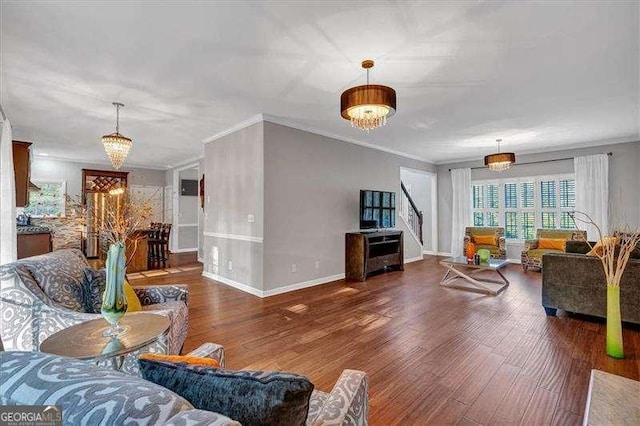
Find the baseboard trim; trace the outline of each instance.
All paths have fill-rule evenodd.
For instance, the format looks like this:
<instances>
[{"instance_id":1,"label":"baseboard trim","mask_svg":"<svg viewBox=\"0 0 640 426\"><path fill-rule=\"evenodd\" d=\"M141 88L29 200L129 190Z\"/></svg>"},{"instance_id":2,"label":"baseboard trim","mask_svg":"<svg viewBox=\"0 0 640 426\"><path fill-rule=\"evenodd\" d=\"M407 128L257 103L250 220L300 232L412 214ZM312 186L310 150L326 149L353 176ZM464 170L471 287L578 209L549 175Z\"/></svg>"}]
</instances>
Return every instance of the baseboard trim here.
<instances>
[{"instance_id":1,"label":"baseboard trim","mask_svg":"<svg viewBox=\"0 0 640 426\"><path fill-rule=\"evenodd\" d=\"M224 239L228 239L253 242L263 243L263 237L257 237L241 235L221 233L206 231L202 233L204 236L220 238Z\"/></svg>"},{"instance_id":2,"label":"baseboard trim","mask_svg":"<svg viewBox=\"0 0 640 426\"><path fill-rule=\"evenodd\" d=\"M198 248L196 247L194 248L187 248L172 250L171 253L178 253L193 252L197 252L198 250Z\"/></svg>"},{"instance_id":3,"label":"baseboard trim","mask_svg":"<svg viewBox=\"0 0 640 426\"><path fill-rule=\"evenodd\" d=\"M343 279L345 278L345 273L339 274L323 277L307 281L297 283L269 290L264 291L262 297L268 297L289 292L311 287Z\"/></svg>"},{"instance_id":4,"label":"baseboard trim","mask_svg":"<svg viewBox=\"0 0 640 426\"><path fill-rule=\"evenodd\" d=\"M298 290L323 284L346 278L344 273L319 278L303 282L301 282L265 291L257 289L251 286L206 271L202 271L202 276L216 281L261 298L264 298Z\"/></svg>"},{"instance_id":5,"label":"baseboard trim","mask_svg":"<svg viewBox=\"0 0 640 426\"><path fill-rule=\"evenodd\" d=\"M424 249L423 254L427 255L444 256L450 257L453 255L450 253L433 251L431 250L425 250Z\"/></svg>"},{"instance_id":6,"label":"baseboard trim","mask_svg":"<svg viewBox=\"0 0 640 426\"><path fill-rule=\"evenodd\" d=\"M198 262L203 263L204 263L204 262L203 258L202 258L198 256L197 259Z\"/></svg>"},{"instance_id":7,"label":"baseboard trim","mask_svg":"<svg viewBox=\"0 0 640 426\"><path fill-rule=\"evenodd\" d=\"M510 264L521 264L521 259L506 259L508 260Z\"/></svg>"},{"instance_id":8,"label":"baseboard trim","mask_svg":"<svg viewBox=\"0 0 640 426\"><path fill-rule=\"evenodd\" d=\"M253 295L261 298L264 297L263 291L250 286L249 285L232 280L206 271L202 271L202 276L216 281Z\"/></svg>"},{"instance_id":9,"label":"baseboard trim","mask_svg":"<svg viewBox=\"0 0 640 426\"><path fill-rule=\"evenodd\" d=\"M413 262L420 261L424 259L423 256L419 256L415 257L407 259L404 260L404 264L412 263Z\"/></svg>"}]
</instances>

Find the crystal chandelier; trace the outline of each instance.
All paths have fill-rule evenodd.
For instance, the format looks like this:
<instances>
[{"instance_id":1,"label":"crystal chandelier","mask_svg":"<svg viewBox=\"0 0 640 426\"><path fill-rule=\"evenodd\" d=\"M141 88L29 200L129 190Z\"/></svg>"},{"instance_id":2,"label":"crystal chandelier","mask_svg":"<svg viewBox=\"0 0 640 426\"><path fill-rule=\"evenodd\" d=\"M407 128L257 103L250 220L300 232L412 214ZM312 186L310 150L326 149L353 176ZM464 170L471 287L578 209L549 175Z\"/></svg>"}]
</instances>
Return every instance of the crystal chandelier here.
<instances>
[{"instance_id":1,"label":"crystal chandelier","mask_svg":"<svg viewBox=\"0 0 640 426\"><path fill-rule=\"evenodd\" d=\"M371 130L382 126L386 124L388 118L395 114L396 110L396 93L394 89L390 87L381 85L373 85L369 84L369 71L374 65L374 61L370 60L364 60L361 65L367 71L367 84L350 88L341 94L341 116L346 119L351 121L353 127L369 132Z\"/></svg>"},{"instance_id":2,"label":"crystal chandelier","mask_svg":"<svg viewBox=\"0 0 640 426\"><path fill-rule=\"evenodd\" d=\"M132 139L129 138L119 133L119 109L125 105L114 101L113 104L116 108L116 131L117 132L102 136L102 142L105 150L110 159L113 166L116 170L120 168L124 162L132 146Z\"/></svg>"},{"instance_id":3,"label":"crystal chandelier","mask_svg":"<svg viewBox=\"0 0 640 426\"><path fill-rule=\"evenodd\" d=\"M498 145L498 152L493 154L488 155L484 157L484 163L489 169L493 171L500 172L504 171L510 168L512 164L516 162L516 158L514 153L500 153L500 144L502 141L502 139L497 139L496 141Z\"/></svg>"}]
</instances>

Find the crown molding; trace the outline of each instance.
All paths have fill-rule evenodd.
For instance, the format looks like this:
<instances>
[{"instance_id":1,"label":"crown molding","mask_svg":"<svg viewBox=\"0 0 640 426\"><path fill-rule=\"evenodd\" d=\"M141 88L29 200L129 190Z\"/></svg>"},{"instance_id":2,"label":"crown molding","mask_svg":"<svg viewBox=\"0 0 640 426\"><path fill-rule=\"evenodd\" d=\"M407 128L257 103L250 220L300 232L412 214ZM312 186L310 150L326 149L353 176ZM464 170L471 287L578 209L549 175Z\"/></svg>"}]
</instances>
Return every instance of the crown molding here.
<instances>
[{"instance_id":1,"label":"crown molding","mask_svg":"<svg viewBox=\"0 0 640 426\"><path fill-rule=\"evenodd\" d=\"M204 159L204 155L200 155L198 156L192 157L188 159L179 162L171 165L172 166L168 169L174 169L189 165L193 163L197 163L199 160Z\"/></svg>"},{"instance_id":2,"label":"crown molding","mask_svg":"<svg viewBox=\"0 0 640 426\"><path fill-rule=\"evenodd\" d=\"M406 158L407 158L434 164L430 161L422 157L388 148L351 138L346 137L309 126L282 117L266 114L258 114L231 127L221 132L207 138L202 141L205 144L216 140L233 133L260 122L268 122L330 138L376 150Z\"/></svg>"},{"instance_id":3,"label":"crown molding","mask_svg":"<svg viewBox=\"0 0 640 426\"><path fill-rule=\"evenodd\" d=\"M259 114L252 117L234 125L231 127L221 132L206 138L202 140L202 143L205 144L209 143L228 135L236 132L257 123L264 121L264 117L263 114Z\"/></svg>"},{"instance_id":4,"label":"crown molding","mask_svg":"<svg viewBox=\"0 0 640 426\"><path fill-rule=\"evenodd\" d=\"M416 160L432 164L433 162L425 158L411 154L355 139L346 137L309 126L281 117L266 114L262 114L264 121L270 122L276 124L319 135L345 142L384 152L402 157Z\"/></svg>"},{"instance_id":5,"label":"crown molding","mask_svg":"<svg viewBox=\"0 0 640 426\"><path fill-rule=\"evenodd\" d=\"M46 161L48 160L66 162L90 165L94 165L107 166L112 167L111 161L93 160L87 160L71 158L49 155L40 155L36 153L34 156L33 160L42 160ZM143 165L136 163L125 163L121 168L128 169L140 169L159 170L164 171L170 169L170 167L163 166Z\"/></svg>"},{"instance_id":6,"label":"crown molding","mask_svg":"<svg viewBox=\"0 0 640 426\"><path fill-rule=\"evenodd\" d=\"M516 156L542 154L581 149L618 144L633 143L640 142L637 136L631 136L626 138L618 138L584 142L571 144L540 149L510 150L510 152L515 152ZM481 154L473 157L465 157L458 159L437 161L432 164L439 166L450 166L461 163L473 162L477 162L481 165L485 154ZM518 164L516 160L516 165Z\"/></svg>"}]
</instances>

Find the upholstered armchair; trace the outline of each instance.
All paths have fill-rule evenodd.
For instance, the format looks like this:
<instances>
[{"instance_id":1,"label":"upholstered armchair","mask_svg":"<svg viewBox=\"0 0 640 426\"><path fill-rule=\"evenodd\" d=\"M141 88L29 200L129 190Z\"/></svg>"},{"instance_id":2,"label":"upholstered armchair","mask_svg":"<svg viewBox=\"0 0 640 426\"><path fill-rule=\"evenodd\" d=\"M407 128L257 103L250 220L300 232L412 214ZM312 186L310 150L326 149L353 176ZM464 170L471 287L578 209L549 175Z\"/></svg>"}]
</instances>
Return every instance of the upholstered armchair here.
<instances>
[{"instance_id":1,"label":"upholstered armchair","mask_svg":"<svg viewBox=\"0 0 640 426\"><path fill-rule=\"evenodd\" d=\"M506 259L506 242L504 236L504 228L500 227L466 227L463 248L464 252L460 255L465 255L467 252L467 247L469 243L475 243L476 251L480 249L488 249L491 255L491 258L500 259ZM493 243L488 243L480 240L491 235L493 238Z\"/></svg>"},{"instance_id":2,"label":"upholstered armchair","mask_svg":"<svg viewBox=\"0 0 640 426\"><path fill-rule=\"evenodd\" d=\"M1 339L5 350L22 351L37 351L42 341L58 331L73 325L102 317L100 314L85 313L83 309L81 287L74 284L82 281L83 271L89 265L80 250L66 249L17 261L0 267L0 321ZM187 289L185 285L166 285L160 286L134 287L144 311L168 317L170 324L169 332L155 343L125 357L122 370L131 374L138 374L137 358L138 352L151 352L173 354L179 354L186 338L188 324Z\"/></svg>"},{"instance_id":3,"label":"upholstered armchair","mask_svg":"<svg viewBox=\"0 0 640 426\"><path fill-rule=\"evenodd\" d=\"M563 239L566 241L586 241L587 236L586 231L576 230L536 229L536 239L525 241L524 249L521 253L521 264L524 271L533 270L541 271L542 267L542 258L545 253L562 253L566 251L563 248L549 247L540 247L540 239L552 239L556 240Z\"/></svg>"}]
</instances>

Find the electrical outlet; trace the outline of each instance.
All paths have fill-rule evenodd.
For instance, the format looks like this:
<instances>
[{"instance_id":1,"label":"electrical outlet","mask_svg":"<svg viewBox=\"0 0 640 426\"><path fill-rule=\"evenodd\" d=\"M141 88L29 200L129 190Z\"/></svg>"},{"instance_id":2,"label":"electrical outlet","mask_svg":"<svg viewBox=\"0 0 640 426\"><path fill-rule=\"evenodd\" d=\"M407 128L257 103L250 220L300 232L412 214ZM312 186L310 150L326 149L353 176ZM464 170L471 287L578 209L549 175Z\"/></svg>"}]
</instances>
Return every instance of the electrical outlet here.
<instances>
[{"instance_id":1,"label":"electrical outlet","mask_svg":"<svg viewBox=\"0 0 640 426\"><path fill-rule=\"evenodd\" d=\"M228 262L228 270L231 271L232 269L232 262L230 259Z\"/></svg>"},{"instance_id":2,"label":"electrical outlet","mask_svg":"<svg viewBox=\"0 0 640 426\"><path fill-rule=\"evenodd\" d=\"M296 264L292 264L291 267L291 272L293 273L297 272L297 268Z\"/></svg>"},{"instance_id":3,"label":"electrical outlet","mask_svg":"<svg viewBox=\"0 0 640 426\"><path fill-rule=\"evenodd\" d=\"M248 217L248 223L255 223L255 215L253 214L249 214Z\"/></svg>"},{"instance_id":4,"label":"electrical outlet","mask_svg":"<svg viewBox=\"0 0 640 426\"><path fill-rule=\"evenodd\" d=\"M320 262L321 261L317 260L315 262L315 267L316 271L318 269L320 269Z\"/></svg>"}]
</instances>

